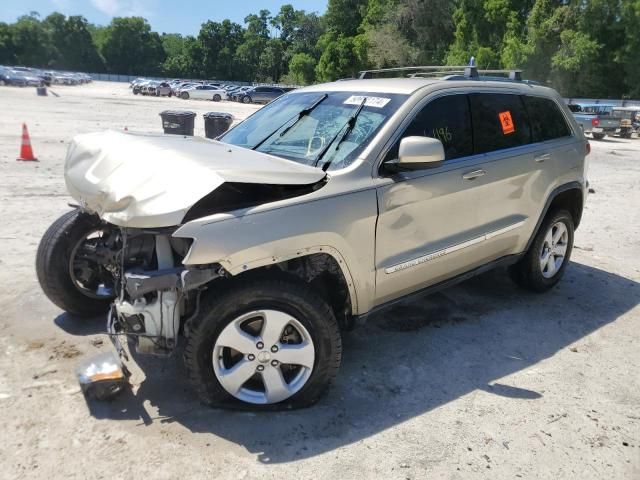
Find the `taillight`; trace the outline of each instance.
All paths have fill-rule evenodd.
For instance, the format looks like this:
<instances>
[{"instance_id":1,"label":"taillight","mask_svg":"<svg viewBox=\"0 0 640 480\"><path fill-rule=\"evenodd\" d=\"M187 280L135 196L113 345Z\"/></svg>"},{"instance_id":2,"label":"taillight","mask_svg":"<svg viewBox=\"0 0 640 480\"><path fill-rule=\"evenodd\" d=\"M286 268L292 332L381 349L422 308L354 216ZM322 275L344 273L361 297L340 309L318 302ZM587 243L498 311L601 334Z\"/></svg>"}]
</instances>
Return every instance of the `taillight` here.
<instances>
[{"instance_id":1,"label":"taillight","mask_svg":"<svg viewBox=\"0 0 640 480\"><path fill-rule=\"evenodd\" d=\"M589 142L587 141L585 145L586 155L589 155L591 152L591 146Z\"/></svg>"},{"instance_id":2,"label":"taillight","mask_svg":"<svg viewBox=\"0 0 640 480\"><path fill-rule=\"evenodd\" d=\"M599 124L599 119L597 118L593 118L591 121L592 126L597 127Z\"/></svg>"}]
</instances>

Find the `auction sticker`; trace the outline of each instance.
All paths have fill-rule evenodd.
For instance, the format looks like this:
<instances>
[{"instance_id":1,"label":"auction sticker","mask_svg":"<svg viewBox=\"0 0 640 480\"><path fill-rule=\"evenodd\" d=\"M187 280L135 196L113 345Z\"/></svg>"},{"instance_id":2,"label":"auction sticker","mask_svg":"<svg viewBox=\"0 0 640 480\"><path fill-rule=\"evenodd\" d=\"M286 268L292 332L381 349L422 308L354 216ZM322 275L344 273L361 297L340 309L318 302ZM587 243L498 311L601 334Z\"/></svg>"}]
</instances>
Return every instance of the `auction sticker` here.
<instances>
[{"instance_id":1,"label":"auction sticker","mask_svg":"<svg viewBox=\"0 0 640 480\"><path fill-rule=\"evenodd\" d=\"M498 113L501 124L503 133L505 135L515 132L515 126L514 126L510 111L506 111Z\"/></svg>"},{"instance_id":2,"label":"auction sticker","mask_svg":"<svg viewBox=\"0 0 640 480\"><path fill-rule=\"evenodd\" d=\"M368 106L378 108L382 108L390 102L391 98L364 96L351 96L343 102L344 104L355 105L359 105L366 99L365 106Z\"/></svg>"}]
</instances>

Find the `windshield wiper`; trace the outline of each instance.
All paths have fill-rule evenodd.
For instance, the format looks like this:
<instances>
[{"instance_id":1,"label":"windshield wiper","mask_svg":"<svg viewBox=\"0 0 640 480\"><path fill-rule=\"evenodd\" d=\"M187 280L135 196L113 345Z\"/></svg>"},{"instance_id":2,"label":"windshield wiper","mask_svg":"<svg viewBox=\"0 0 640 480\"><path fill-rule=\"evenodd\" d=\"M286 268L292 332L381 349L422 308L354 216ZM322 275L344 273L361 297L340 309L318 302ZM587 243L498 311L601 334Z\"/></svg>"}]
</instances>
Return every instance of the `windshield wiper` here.
<instances>
[{"instance_id":1,"label":"windshield wiper","mask_svg":"<svg viewBox=\"0 0 640 480\"><path fill-rule=\"evenodd\" d=\"M343 133L336 146L336 152L339 148L340 144L344 141L355 125L358 117L365 105L367 98L365 97L359 106L355 110L355 111L349 118L343 127L340 128L331 140L321 151L316 159L315 166L318 165L323 157L328 151L331 146L341 133ZM322 170L326 171L330 165L332 160L330 160L322 166Z\"/></svg>"},{"instance_id":2,"label":"windshield wiper","mask_svg":"<svg viewBox=\"0 0 640 480\"><path fill-rule=\"evenodd\" d=\"M284 136L284 135L304 117L308 115L323 101L329 96L325 93L317 100L311 105L307 107L302 110L297 114L289 119L257 143L251 150L255 150L258 148L275 134L285 125L295 119L295 120L292 124L288 126L281 132L280 137Z\"/></svg>"}]
</instances>

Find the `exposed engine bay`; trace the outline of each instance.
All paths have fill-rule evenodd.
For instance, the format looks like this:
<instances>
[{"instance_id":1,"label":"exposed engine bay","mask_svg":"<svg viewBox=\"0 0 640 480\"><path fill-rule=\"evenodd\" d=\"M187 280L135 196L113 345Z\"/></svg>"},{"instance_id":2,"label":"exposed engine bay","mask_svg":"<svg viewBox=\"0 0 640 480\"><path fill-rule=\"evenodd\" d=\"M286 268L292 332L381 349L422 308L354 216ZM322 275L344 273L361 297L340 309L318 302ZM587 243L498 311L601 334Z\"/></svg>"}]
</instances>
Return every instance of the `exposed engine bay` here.
<instances>
[{"instance_id":1,"label":"exposed engine bay","mask_svg":"<svg viewBox=\"0 0 640 480\"><path fill-rule=\"evenodd\" d=\"M108 272L111 278L106 280L104 273L99 279L104 282L99 287L112 294L113 301L108 320L108 333L112 336L124 334L133 339L137 352L148 354L169 354L176 345L182 318L194 313L197 307L197 288L220 275L220 267L216 265L186 268L179 263L187 252L192 240L172 237L169 228L156 231L118 227L107 224L98 240L88 239L89 245L83 247L85 254L74 265L79 273L93 266L87 262L93 260L94 271ZM89 247L93 255L86 253Z\"/></svg>"}]
</instances>

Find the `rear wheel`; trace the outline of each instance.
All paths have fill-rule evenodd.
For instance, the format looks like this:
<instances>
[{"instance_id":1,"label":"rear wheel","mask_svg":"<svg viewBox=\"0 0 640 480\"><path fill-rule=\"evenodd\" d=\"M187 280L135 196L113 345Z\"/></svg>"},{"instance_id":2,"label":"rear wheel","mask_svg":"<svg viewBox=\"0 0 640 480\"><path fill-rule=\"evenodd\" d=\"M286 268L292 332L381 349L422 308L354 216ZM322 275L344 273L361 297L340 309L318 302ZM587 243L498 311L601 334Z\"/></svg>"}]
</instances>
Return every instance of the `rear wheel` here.
<instances>
[{"instance_id":1,"label":"rear wheel","mask_svg":"<svg viewBox=\"0 0 640 480\"><path fill-rule=\"evenodd\" d=\"M215 94L213 97L213 101L216 102L222 101L221 100L221 96L219 94Z\"/></svg>"},{"instance_id":2,"label":"rear wheel","mask_svg":"<svg viewBox=\"0 0 640 480\"><path fill-rule=\"evenodd\" d=\"M336 320L330 307L310 289L289 280L246 281L219 294L212 294L202 301L201 313L188 328L189 332L185 358L191 381L203 402L213 406L241 407L259 409L298 408L308 406L316 402L335 378L341 359L341 338Z\"/></svg>"},{"instance_id":3,"label":"rear wheel","mask_svg":"<svg viewBox=\"0 0 640 480\"><path fill-rule=\"evenodd\" d=\"M77 209L65 214L52 224L45 233L39 245L36 260L36 271L39 282L44 292L52 302L67 312L80 316L91 316L108 311L111 302L114 297L114 287L112 274L104 267L108 256L113 250L105 245L113 233L108 225L102 222L97 216L88 214Z\"/></svg>"},{"instance_id":4,"label":"rear wheel","mask_svg":"<svg viewBox=\"0 0 640 480\"><path fill-rule=\"evenodd\" d=\"M559 210L547 215L529 249L522 260L510 268L511 277L519 285L533 291L542 292L548 290L557 284L562 277L569 261L572 250L574 237L574 225L572 215L567 210Z\"/></svg>"},{"instance_id":5,"label":"rear wheel","mask_svg":"<svg viewBox=\"0 0 640 480\"><path fill-rule=\"evenodd\" d=\"M593 138L597 140L600 140L604 138L605 136L605 134L603 133L592 133Z\"/></svg>"},{"instance_id":6,"label":"rear wheel","mask_svg":"<svg viewBox=\"0 0 640 480\"><path fill-rule=\"evenodd\" d=\"M247 95L242 98L242 103L248 104L253 102L250 96Z\"/></svg>"},{"instance_id":7,"label":"rear wheel","mask_svg":"<svg viewBox=\"0 0 640 480\"><path fill-rule=\"evenodd\" d=\"M189 99L189 94L186 92L182 92L180 95L181 98L187 100L185 99Z\"/></svg>"}]
</instances>

